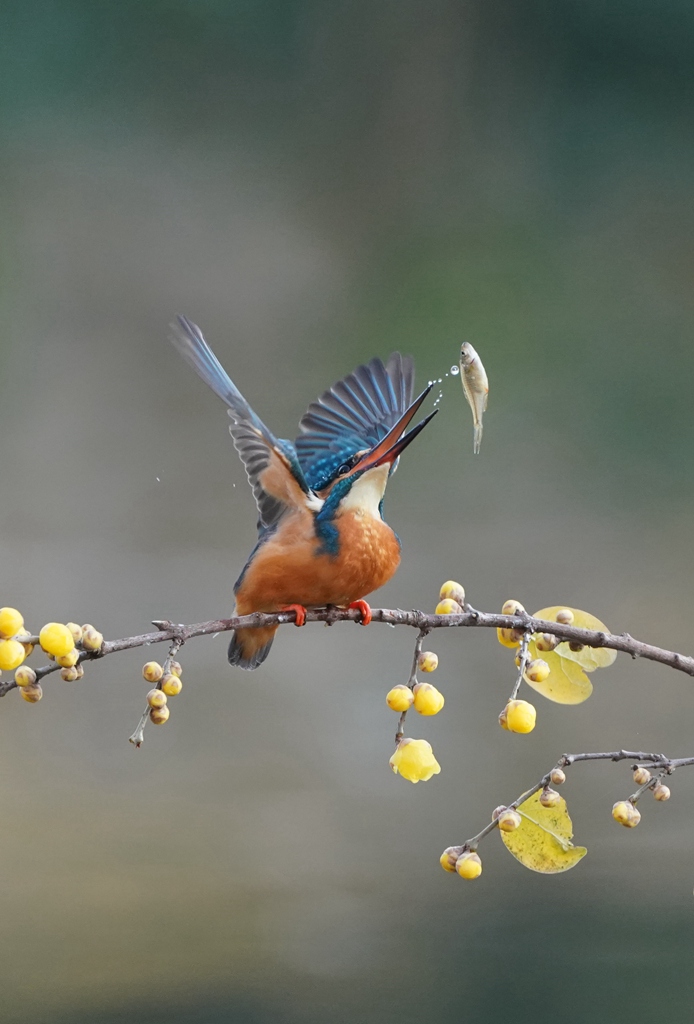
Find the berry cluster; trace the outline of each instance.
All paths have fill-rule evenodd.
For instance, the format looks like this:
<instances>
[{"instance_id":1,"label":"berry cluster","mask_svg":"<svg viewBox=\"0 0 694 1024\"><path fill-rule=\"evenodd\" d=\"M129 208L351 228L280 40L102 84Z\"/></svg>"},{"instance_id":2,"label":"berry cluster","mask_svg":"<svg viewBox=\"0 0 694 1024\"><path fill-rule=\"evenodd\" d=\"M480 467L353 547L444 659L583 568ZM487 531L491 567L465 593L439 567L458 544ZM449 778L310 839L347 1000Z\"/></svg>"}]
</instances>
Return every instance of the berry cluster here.
<instances>
[{"instance_id":1,"label":"berry cluster","mask_svg":"<svg viewBox=\"0 0 694 1024\"><path fill-rule=\"evenodd\" d=\"M461 877L470 880L477 878L482 874L482 862L476 851L453 846L446 849L441 856L440 861L442 867L447 871L453 873L457 872Z\"/></svg>"},{"instance_id":2,"label":"berry cluster","mask_svg":"<svg viewBox=\"0 0 694 1024\"><path fill-rule=\"evenodd\" d=\"M179 662L169 657L163 667L158 663L153 661L145 663L142 671L143 677L147 682L157 684L147 693L147 701L149 708L149 720L156 725L163 724L168 721L170 714L168 703L168 698L178 695L182 688L181 676L182 672L182 667Z\"/></svg>"},{"instance_id":3,"label":"berry cluster","mask_svg":"<svg viewBox=\"0 0 694 1024\"><path fill-rule=\"evenodd\" d=\"M412 782L427 781L441 770L428 741L404 737L403 730L406 714L412 708L424 717L437 715L446 703L443 695L432 683L419 681L417 671L428 674L437 670L439 657L433 652L420 650L425 635L421 634L418 639L410 678L406 684L398 684L386 694L386 703L390 709L400 714L396 738L397 747L389 762L393 771ZM464 610L465 592L462 586L454 581L448 581L441 587L436 614L447 614L458 613Z\"/></svg>"},{"instance_id":4,"label":"berry cluster","mask_svg":"<svg viewBox=\"0 0 694 1024\"><path fill-rule=\"evenodd\" d=\"M43 691L38 680L51 668L36 670L24 663L37 644L60 669L61 678L66 681L73 681L84 676L83 658L87 655L100 651L103 644L103 635L90 624L80 625L70 622L66 624L51 622L44 625L36 637L25 628L23 615L16 608L4 607L0 609L0 670L14 670L14 681L23 699L29 703L36 703L42 699Z\"/></svg>"},{"instance_id":5,"label":"berry cluster","mask_svg":"<svg viewBox=\"0 0 694 1024\"><path fill-rule=\"evenodd\" d=\"M536 708L529 702L517 699L516 695L523 679L530 684L542 684L549 678L551 670L549 664L543 658L529 658L528 647L531 639L534 643L535 649L542 652L554 651L561 641L559 637L546 633L530 634L519 629L498 628L497 633L498 640L503 646L516 650L515 661L519 674L513 693L499 717L499 722L502 728L508 731L526 735L536 727ZM515 600L507 600L501 610L504 615L515 616L524 615L526 610L522 604ZM556 612L556 621L569 626L575 618L571 609L563 608ZM572 650L577 651L582 649L581 644L570 645Z\"/></svg>"},{"instance_id":6,"label":"berry cluster","mask_svg":"<svg viewBox=\"0 0 694 1024\"><path fill-rule=\"evenodd\" d=\"M642 794L650 790L654 798L660 802L669 800L671 795L670 788L658 778L653 778L649 770L643 766L633 765L633 778L639 787L636 793L626 799L615 802L612 809L612 816L615 821L628 828L635 828L641 820L641 814L636 805Z\"/></svg>"},{"instance_id":7,"label":"berry cluster","mask_svg":"<svg viewBox=\"0 0 694 1024\"><path fill-rule=\"evenodd\" d=\"M452 846L445 849L440 858L440 864L446 872L456 873L466 879L475 879L482 873L482 862L476 851L478 842L488 829L462 846ZM523 814L516 808L523 798L519 798L512 806L500 805L492 812L491 821L496 824L501 833L507 834L515 832L523 822ZM539 804L546 809L558 807L562 802L560 794L550 787L549 782L559 786L565 782L566 776L563 770L557 767L544 778L539 797Z\"/></svg>"}]
</instances>

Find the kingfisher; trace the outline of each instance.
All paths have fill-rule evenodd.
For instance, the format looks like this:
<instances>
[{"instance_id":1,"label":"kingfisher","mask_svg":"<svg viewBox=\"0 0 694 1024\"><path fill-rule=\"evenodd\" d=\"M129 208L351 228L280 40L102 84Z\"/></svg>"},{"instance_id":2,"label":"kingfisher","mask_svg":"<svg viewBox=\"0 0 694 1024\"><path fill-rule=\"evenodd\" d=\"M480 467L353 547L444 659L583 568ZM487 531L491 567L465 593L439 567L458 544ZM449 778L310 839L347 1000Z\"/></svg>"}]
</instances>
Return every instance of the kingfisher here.
<instances>
[{"instance_id":1,"label":"kingfisher","mask_svg":"<svg viewBox=\"0 0 694 1024\"><path fill-rule=\"evenodd\" d=\"M407 433L407 428L432 388L430 384L413 402L414 366L412 358L394 352L385 363L376 357L338 382L311 404L299 424L300 434L294 443L276 437L259 418L222 367L197 326L183 315L172 325L171 340L184 359L225 404L231 419L230 433L251 485L258 510L258 540L235 584L236 614L240 616L255 612L295 611L296 626L304 625L307 608L334 606L358 608L363 626L371 621L371 608L364 598L389 580L399 567L401 545L396 533L383 521L383 499L388 479L397 466L400 455L438 411L433 411ZM231 664L247 670L255 669L267 658L278 625L234 630L227 657Z\"/></svg>"}]
</instances>

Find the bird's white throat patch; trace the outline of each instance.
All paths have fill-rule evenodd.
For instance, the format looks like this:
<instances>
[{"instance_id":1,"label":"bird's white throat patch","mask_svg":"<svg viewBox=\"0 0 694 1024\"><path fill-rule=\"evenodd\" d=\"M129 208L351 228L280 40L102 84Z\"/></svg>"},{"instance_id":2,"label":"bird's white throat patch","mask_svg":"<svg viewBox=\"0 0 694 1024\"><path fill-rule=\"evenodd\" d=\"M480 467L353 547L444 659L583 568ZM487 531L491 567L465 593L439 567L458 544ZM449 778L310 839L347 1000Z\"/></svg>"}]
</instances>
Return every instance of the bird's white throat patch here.
<instances>
[{"instance_id":1,"label":"bird's white throat patch","mask_svg":"<svg viewBox=\"0 0 694 1024\"><path fill-rule=\"evenodd\" d=\"M363 514L369 514L375 518L380 518L379 505L384 495L388 479L390 466L386 464L367 470L353 485L341 503L341 510L349 510Z\"/></svg>"}]
</instances>

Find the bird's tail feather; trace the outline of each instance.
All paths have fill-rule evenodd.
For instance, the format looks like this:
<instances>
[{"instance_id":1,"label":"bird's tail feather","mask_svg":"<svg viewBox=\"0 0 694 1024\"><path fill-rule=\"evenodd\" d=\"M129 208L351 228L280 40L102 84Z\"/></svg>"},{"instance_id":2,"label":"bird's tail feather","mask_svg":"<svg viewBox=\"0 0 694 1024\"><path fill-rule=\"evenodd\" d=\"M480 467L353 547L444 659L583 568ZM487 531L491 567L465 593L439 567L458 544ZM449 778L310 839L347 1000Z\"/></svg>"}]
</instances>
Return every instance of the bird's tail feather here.
<instances>
[{"instance_id":1,"label":"bird's tail feather","mask_svg":"<svg viewBox=\"0 0 694 1024\"><path fill-rule=\"evenodd\" d=\"M252 670L258 667L267 657L273 642L278 626L274 625L269 627L241 629L234 631L228 652L228 660L230 664L246 670Z\"/></svg>"}]
</instances>

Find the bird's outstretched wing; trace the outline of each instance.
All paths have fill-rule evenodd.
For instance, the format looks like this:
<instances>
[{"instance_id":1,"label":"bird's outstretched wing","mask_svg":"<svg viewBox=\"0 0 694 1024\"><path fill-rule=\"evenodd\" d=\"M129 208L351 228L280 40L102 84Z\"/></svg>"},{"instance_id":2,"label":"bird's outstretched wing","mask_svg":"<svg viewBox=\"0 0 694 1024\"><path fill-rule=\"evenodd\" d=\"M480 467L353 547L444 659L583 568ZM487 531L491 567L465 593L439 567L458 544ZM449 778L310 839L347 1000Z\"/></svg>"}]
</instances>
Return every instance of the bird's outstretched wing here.
<instances>
[{"instance_id":1,"label":"bird's outstretched wing","mask_svg":"<svg viewBox=\"0 0 694 1024\"><path fill-rule=\"evenodd\" d=\"M361 365L352 373L334 385L309 407L300 424L300 434L296 441L296 450L307 481L311 488L318 490L327 485L341 464L357 452L370 448L383 438L404 413L412 401L414 382L414 364L412 358L396 352L390 356L385 364L377 357L367 365Z\"/></svg>"},{"instance_id":2,"label":"bird's outstretched wing","mask_svg":"<svg viewBox=\"0 0 694 1024\"><path fill-rule=\"evenodd\" d=\"M257 503L259 514L258 528L261 533L272 528L289 508L310 508L317 500L311 493L293 445L289 442L276 438L256 414L227 374L206 342L199 328L184 316L179 315L171 327L171 341L183 358L226 405L232 421L230 431L236 448L242 460Z\"/></svg>"}]
</instances>

